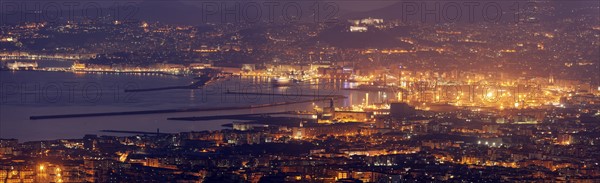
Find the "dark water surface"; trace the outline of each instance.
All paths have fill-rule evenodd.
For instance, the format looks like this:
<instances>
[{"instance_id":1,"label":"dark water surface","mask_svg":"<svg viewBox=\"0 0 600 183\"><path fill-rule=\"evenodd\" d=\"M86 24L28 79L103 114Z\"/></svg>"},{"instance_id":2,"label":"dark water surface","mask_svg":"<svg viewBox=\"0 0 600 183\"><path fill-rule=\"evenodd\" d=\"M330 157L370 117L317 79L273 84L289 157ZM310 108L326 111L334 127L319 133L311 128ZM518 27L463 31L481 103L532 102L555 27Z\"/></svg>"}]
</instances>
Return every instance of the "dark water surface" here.
<instances>
[{"instance_id":1,"label":"dark water surface","mask_svg":"<svg viewBox=\"0 0 600 183\"><path fill-rule=\"evenodd\" d=\"M294 94L311 95L344 95L349 98L336 100L336 106L345 106L364 102L365 92L340 89L353 84L343 82L325 81L318 83L302 83L287 87L271 87L268 78L234 78L218 81L201 89L190 90L184 89L129 93L124 92L125 89L137 89L187 85L194 81L191 77L184 77L154 74L77 73L65 72L17 71L1 71L0 76L0 138L16 138L22 141L80 138L87 134L102 134L99 130L121 130L144 131L179 132L223 129L222 125L232 120L198 121L170 121L166 118L250 113L281 112L295 110L311 110L314 105L328 105L328 101L262 108L222 111L198 112L97 117L38 120L30 120L29 116L132 111L170 109L241 106L310 100L315 97L293 96ZM264 93L291 94L286 96L223 94L228 91ZM375 92L369 96L369 101L376 102L386 100L383 94Z\"/></svg>"}]
</instances>

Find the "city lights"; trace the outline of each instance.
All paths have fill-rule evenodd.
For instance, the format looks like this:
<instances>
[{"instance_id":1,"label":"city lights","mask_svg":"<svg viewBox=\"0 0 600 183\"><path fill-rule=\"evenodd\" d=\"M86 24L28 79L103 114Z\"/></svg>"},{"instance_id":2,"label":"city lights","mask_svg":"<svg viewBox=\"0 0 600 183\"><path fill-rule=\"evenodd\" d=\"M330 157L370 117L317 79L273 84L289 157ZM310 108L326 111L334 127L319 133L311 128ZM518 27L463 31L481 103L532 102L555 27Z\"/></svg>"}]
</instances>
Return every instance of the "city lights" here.
<instances>
[{"instance_id":1,"label":"city lights","mask_svg":"<svg viewBox=\"0 0 600 183\"><path fill-rule=\"evenodd\" d=\"M115 3L86 2L81 4L8 0L0 5L3 11L0 34L0 182L374 182L600 182L600 48L600 8L597 1L505 1L467 2L437 1L402 2L386 1L345 2L297 1L268 2L235 1L164 1Z\"/></svg>"}]
</instances>

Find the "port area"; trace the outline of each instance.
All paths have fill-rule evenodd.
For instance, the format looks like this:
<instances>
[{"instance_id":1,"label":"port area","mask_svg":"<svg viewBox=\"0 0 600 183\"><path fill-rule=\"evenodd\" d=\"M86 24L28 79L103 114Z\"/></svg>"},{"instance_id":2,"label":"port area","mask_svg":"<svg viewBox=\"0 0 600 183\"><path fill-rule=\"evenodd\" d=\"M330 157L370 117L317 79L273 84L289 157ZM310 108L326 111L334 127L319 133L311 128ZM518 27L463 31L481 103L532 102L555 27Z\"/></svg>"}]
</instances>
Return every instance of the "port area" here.
<instances>
[{"instance_id":1,"label":"port area","mask_svg":"<svg viewBox=\"0 0 600 183\"><path fill-rule=\"evenodd\" d=\"M133 111L115 112L91 113L70 114L54 115L48 115L30 116L30 120L58 119L65 118L77 118L90 117L113 116L138 115L153 114L175 113L192 112L215 111L235 110L246 109L263 108L280 106L321 101L331 100L331 98L316 98L318 99L302 100L298 101L282 102L275 103L254 105L242 106L223 107L205 108L190 108L174 109L152 110Z\"/></svg>"}]
</instances>

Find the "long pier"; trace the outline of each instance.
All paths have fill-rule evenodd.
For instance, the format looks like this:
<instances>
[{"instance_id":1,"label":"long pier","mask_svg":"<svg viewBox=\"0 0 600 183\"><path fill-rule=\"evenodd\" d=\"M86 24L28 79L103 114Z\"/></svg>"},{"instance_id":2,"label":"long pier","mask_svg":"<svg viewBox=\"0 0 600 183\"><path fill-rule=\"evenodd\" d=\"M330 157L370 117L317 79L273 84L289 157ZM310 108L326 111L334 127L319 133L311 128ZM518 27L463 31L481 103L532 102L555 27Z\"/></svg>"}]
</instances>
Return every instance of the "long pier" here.
<instances>
[{"instance_id":1,"label":"long pier","mask_svg":"<svg viewBox=\"0 0 600 183\"><path fill-rule=\"evenodd\" d=\"M224 92L224 94L228 94L247 95L260 95L279 96L290 96L309 97L319 97L338 98L347 98L346 96L342 95L327 95L309 94L291 94L273 93L266 93L248 92L244 92L226 91L228 92Z\"/></svg>"},{"instance_id":2,"label":"long pier","mask_svg":"<svg viewBox=\"0 0 600 183\"><path fill-rule=\"evenodd\" d=\"M116 130L102 130L99 132L111 133L115 133L130 134L134 134L151 135L165 135L170 133L163 133L156 131L158 132L152 132L138 131L134 131Z\"/></svg>"},{"instance_id":3,"label":"long pier","mask_svg":"<svg viewBox=\"0 0 600 183\"><path fill-rule=\"evenodd\" d=\"M320 101L329 100L328 98L322 98L316 99L297 101L287 102L282 102L269 104L265 104L244 106L225 107L205 108L193 108L175 109L153 110L134 111L116 112L94 113L69 114L57 115L50 115L30 116L30 120L56 119L67 118L77 118L90 117L113 116L138 115L153 114L175 113L192 112L218 111L231 110L236 110L247 109L260 108L273 107L287 105L303 103L314 102Z\"/></svg>"},{"instance_id":4,"label":"long pier","mask_svg":"<svg viewBox=\"0 0 600 183\"><path fill-rule=\"evenodd\" d=\"M245 120L253 120L262 118L265 116L274 115L287 114L306 115L308 114L301 114L296 112L290 111L286 111L288 112L282 112L262 113L246 114L226 115L207 116L189 117L180 117L168 118L168 120L192 121L199 121L216 120L224 119Z\"/></svg>"},{"instance_id":5,"label":"long pier","mask_svg":"<svg viewBox=\"0 0 600 183\"><path fill-rule=\"evenodd\" d=\"M170 87L166 87L154 88L134 89L127 89L123 91L125 92L140 92L157 91L165 90L180 89L194 89L193 87L189 86L174 86Z\"/></svg>"}]
</instances>

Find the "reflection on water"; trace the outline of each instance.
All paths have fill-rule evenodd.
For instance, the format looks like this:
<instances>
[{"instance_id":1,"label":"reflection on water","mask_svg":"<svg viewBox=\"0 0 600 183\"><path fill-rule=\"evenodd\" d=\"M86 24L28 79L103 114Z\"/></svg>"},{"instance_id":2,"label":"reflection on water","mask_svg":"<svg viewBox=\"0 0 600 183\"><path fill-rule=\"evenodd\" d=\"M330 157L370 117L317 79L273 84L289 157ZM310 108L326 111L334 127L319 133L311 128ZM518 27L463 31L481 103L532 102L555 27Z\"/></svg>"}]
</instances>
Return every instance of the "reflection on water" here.
<instances>
[{"instance_id":1,"label":"reflection on water","mask_svg":"<svg viewBox=\"0 0 600 183\"><path fill-rule=\"evenodd\" d=\"M196 122L167 121L166 118L211 115L275 112L312 109L312 103L306 103L268 108L228 111L120 116L44 120L32 121L28 117L35 115L46 115L129 111L163 109L174 109L194 107L215 107L238 106L307 100L317 98L297 95L343 95L348 97L336 101L336 106L346 106L364 103L365 101L382 102L390 95L383 92L371 92L369 99L365 100L366 92L342 89L351 87L355 84L339 81L302 82L286 87L272 87L268 78L255 77L243 78L235 78L214 83L201 89L192 90L184 89L146 92L124 93L124 89L147 88L188 84L193 78L159 75L103 74L87 74L63 72L3 71L0 75L1 90L0 127L0 138L16 138L23 141L65 138L80 138L86 134L102 134L98 131L107 129L116 130L155 131L158 127L163 132L197 131L220 129L222 124L232 122L228 120ZM288 94L283 96L275 95L260 95L226 94L227 91L250 92L276 94ZM317 102L316 105L326 105L327 102Z\"/></svg>"}]
</instances>

